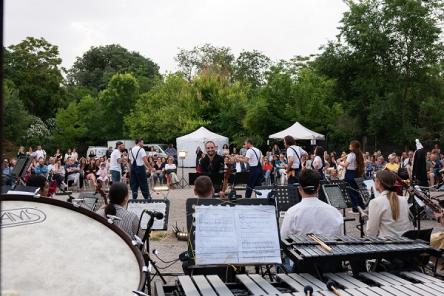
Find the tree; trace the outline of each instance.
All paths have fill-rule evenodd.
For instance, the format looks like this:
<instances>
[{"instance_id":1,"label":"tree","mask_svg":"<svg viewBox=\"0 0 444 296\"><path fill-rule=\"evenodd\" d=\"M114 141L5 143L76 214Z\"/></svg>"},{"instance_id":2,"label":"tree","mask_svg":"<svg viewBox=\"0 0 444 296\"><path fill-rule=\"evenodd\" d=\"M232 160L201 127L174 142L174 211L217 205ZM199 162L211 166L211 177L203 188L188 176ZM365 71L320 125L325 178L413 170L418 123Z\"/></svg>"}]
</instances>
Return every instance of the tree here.
<instances>
[{"instance_id":1,"label":"tree","mask_svg":"<svg viewBox=\"0 0 444 296\"><path fill-rule=\"evenodd\" d=\"M431 95L443 98L442 94L437 94L435 90L425 87L433 79L433 68L443 59L443 46L439 39L440 30L438 23L443 14L443 1L389 0L370 0L366 1L347 1L350 10L344 14L338 41L330 43L314 64L320 72L337 81L336 100L347 106L347 113L356 119L360 131L356 136L372 136L380 142L391 144L406 144L412 141L412 136L420 132L422 123L417 120L417 113L424 98ZM395 128L387 129L388 125ZM426 128L433 129L433 125Z\"/></svg>"},{"instance_id":2,"label":"tree","mask_svg":"<svg viewBox=\"0 0 444 296\"><path fill-rule=\"evenodd\" d=\"M3 87L4 97L4 101L3 112L4 116L3 120L4 128L4 135L5 139L12 141L23 140L26 134L26 131L31 121L31 117L25 107L23 103L20 99L18 91L15 87L11 81L6 80Z\"/></svg>"},{"instance_id":3,"label":"tree","mask_svg":"<svg viewBox=\"0 0 444 296\"><path fill-rule=\"evenodd\" d=\"M216 47L209 44L206 44L202 46L197 46L190 50L181 49L175 58L178 63L180 71L190 81L197 74L203 71L212 72L225 76L230 76L233 72L233 66L234 56L231 52L231 49L227 47Z\"/></svg>"},{"instance_id":4,"label":"tree","mask_svg":"<svg viewBox=\"0 0 444 296\"><path fill-rule=\"evenodd\" d=\"M139 85L137 80L130 74L114 74L107 86L99 95L99 100L102 106L104 117L99 119L104 123L106 122L103 133L103 137L106 139L119 138L126 137L128 133L126 132L124 124L124 118L131 110L136 103L136 101L139 95Z\"/></svg>"},{"instance_id":5,"label":"tree","mask_svg":"<svg viewBox=\"0 0 444 296\"><path fill-rule=\"evenodd\" d=\"M102 46L92 47L81 57L77 58L73 66L68 72L68 81L72 84L84 87L96 93L106 88L110 79L117 73L131 73L139 82L142 92L148 91L160 77L159 70L159 66L150 59L143 56L136 52L131 52L121 46L116 44Z\"/></svg>"},{"instance_id":6,"label":"tree","mask_svg":"<svg viewBox=\"0 0 444 296\"><path fill-rule=\"evenodd\" d=\"M199 115L200 101L190 85L180 74L170 74L161 82L148 92L140 96L131 113L125 117L125 123L131 137L142 137L151 141L172 141L178 136L188 133L200 126L206 123Z\"/></svg>"},{"instance_id":7,"label":"tree","mask_svg":"<svg viewBox=\"0 0 444 296\"><path fill-rule=\"evenodd\" d=\"M271 65L271 60L266 56L258 51L255 50L251 51L242 51L237 58L235 63L234 80L241 81L248 83L253 87L257 87L263 85L265 82L265 73Z\"/></svg>"},{"instance_id":8,"label":"tree","mask_svg":"<svg viewBox=\"0 0 444 296\"><path fill-rule=\"evenodd\" d=\"M64 98L64 94L61 88L64 81L63 77L59 68L61 61L59 54L58 47L49 43L43 38L37 39L32 37L28 37L17 45L12 45L4 49L5 57L4 65L5 77L14 83L19 92L19 98L24 104L28 112L43 119L54 117L57 108L63 105Z\"/></svg>"}]
</instances>

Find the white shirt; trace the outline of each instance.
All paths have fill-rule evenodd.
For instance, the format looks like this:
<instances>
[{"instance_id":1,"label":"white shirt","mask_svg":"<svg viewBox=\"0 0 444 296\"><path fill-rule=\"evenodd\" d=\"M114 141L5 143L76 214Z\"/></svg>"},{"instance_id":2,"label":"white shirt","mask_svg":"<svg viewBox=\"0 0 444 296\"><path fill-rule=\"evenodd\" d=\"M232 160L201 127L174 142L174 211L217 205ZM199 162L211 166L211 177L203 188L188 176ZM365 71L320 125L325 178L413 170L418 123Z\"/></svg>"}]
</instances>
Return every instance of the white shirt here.
<instances>
[{"instance_id":1,"label":"white shirt","mask_svg":"<svg viewBox=\"0 0 444 296\"><path fill-rule=\"evenodd\" d=\"M47 157L46 156L46 152L42 149L38 150L35 151L35 156L37 160L42 157L43 158Z\"/></svg>"},{"instance_id":2,"label":"white shirt","mask_svg":"<svg viewBox=\"0 0 444 296\"><path fill-rule=\"evenodd\" d=\"M367 225L367 235L372 236L384 237L391 236L393 237L400 236L410 229L410 223L408 215L409 209L407 197L402 196L398 196L400 212L399 218L395 221L392 217L392 213L388 197L389 191L383 191L380 195L370 201L369 206L369 211Z\"/></svg>"},{"instance_id":3,"label":"white shirt","mask_svg":"<svg viewBox=\"0 0 444 296\"><path fill-rule=\"evenodd\" d=\"M315 157L312 163L312 167L316 170L318 170L322 168L322 160L320 156L315 156Z\"/></svg>"},{"instance_id":4,"label":"white shirt","mask_svg":"<svg viewBox=\"0 0 444 296\"><path fill-rule=\"evenodd\" d=\"M120 153L119 149L114 149L112 153L111 152L110 161L110 170L115 171L121 172L121 164L118 163L118 160L121 159L121 151Z\"/></svg>"},{"instance_id":5,"label":"white shirt","mask_svg":"<svg viewBox=\"0 0 444 296\"><path fill-rule=\"evenodd\" d=\"M357 165L356 156L354 152L352 152L348 154L346 160L347 161L349 165L348 164L347 170L355 170L357 169Z\"/></svg>"},{"instance_id":6,"label":"white shirt","mask_svg":"<svg viewBox=\"0 0 444 296\"><path fill-rule=\"evenodd\" d=\"M301 202L293 206L286 213L281 228L281 238L283 239L287 237L291 234L301 235L309 233L330 236L342 234L342 226L344 222L343 217L339 211L339 210L328 204L323 202L316 197L310 197L306 198L302 198Z\"/></svg>"},{"instance_id":7,"label":"white shirt","mask_svg":"<svg viewBox=\"0 0 444 296\"><path fill-rule=\"evenodd\" d=\"M307 152L300 147L295 145L291 145L293 146L288 147L286 151L287 157L287 159L290 163L291 159L293 161L292 168L293 169L299 169L300 165L300 161L303 155L307 155ZM295 152L296 150L296 154Z\"/></svg>"},{"instance_id":8,"label":"white shirt","mask_svg":"<svg viewBox=\"0 0 444 296\"><path fill-rule=\"evenodd\" d=\"M139 166L143 166L144 164L143 158L147 156L145 151L144 148L143 148L138 145L134 146L130 151L129 156L132 163L134 159L135 156L136 158L136 165ZM138 154L138 152L140 148L140 152Z\"/></svg>"},{"instance_id":9,"label":"white shirt","mask_svg":"<svg viewBox=\"0 0 444 296\"><path fill-rule=\"evenodd\" d=\"M245 156L248 158L248 163L250 167L258 166L258 160L262 159L262 154L260 150L254 147L250 147L252 148L248 149Z\"/></svg>"},{"instance_id":10,"label":"white shirt","mask_svg":"<svg viewBox=\"0 0 444 296\"><path fill-rule=\"evenodd\" d=\"M71 156L74 160L75 161L79 160L78 159L78 153L76 152L72 152Z\"/></svg>"}]
</instances>

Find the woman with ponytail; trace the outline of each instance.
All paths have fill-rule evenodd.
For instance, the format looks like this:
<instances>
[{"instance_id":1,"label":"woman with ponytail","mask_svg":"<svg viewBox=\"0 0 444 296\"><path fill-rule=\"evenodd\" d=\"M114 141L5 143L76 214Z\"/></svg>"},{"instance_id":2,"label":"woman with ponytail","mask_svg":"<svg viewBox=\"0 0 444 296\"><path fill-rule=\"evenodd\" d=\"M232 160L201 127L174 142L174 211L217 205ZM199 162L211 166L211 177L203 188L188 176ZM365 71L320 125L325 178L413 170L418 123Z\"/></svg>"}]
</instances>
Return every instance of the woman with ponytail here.
<instances>
[{"instance_id":1,"label":"woman with ponytail","mask_svg":"<svg viewBox=\"0 0 444 296\"><path fill-rule=\"evenodd\" d=\"M410 223L408 215L409 209L407 199L406 197L397 195L395 186L396 176L394 173L383 169L376 174L375 185L376 190L382 194L370 201L367 228L367 235L372 236L384 237L391 236L391 237L400 236L410 229Z\"/></svg>"},{"instance_id":2,"label":"woman with ponytail","mask_svg":"<svg viewBox=\"0 0 444 296\"><path fill-rule=\"evenodd\" d=\"M136 214L128 211L126 209L129 197L128 192L128 188L126 184L120 182L116 182L111 185L109 192L109 203L105 207L98 210L97 213L102 216L108 219L110 217L107 215L119 217L121 219L114 219L113 223L129 234L132 240L137 233L138 227L138 218Z\"/></svg>"},{"instance_id":3,"label":"woman with ponytail","mask_svg":"<svg viewBox=\"0 0 444 296\"><path fill-rule=\"evenodd\" d=\"M346 169L344 180L348 183L351 188L348 191L352 204L352 209L353 213L359 213L358 206L365 210L365 206L358 192L358 187L354 179L357 178L363 177L364 173L364 158L362 153L360 149L360 142L354 139L349 146L350 152L347 156L346 160L341 162L340 165Z\"/></svg>"}]
</instances>

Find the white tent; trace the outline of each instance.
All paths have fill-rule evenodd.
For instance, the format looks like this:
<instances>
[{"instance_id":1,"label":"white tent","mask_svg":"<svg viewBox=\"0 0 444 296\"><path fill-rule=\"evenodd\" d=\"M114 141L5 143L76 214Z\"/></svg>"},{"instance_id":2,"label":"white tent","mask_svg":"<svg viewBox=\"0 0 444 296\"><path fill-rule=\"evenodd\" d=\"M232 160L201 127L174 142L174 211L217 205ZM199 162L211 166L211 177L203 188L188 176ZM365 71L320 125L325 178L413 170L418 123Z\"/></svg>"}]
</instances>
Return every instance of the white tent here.
<instances>
[{"instance_id":1,"label":"white tent","mask_svg":"<svg viewBox=\"0 0 444 296\"><path fill-rule=\"evenodd\" d=\"M187 152L187 156L183 161L183 167L195 167L196 163L196 150L198 146L205 152L205 143L208 141L213 141L216 145L218 150L221 150L224 144L229 144L229 141L227 137L219 135L210 131L204 127L200 127L200 128L193 132L189 134L176 138L177 149L178 153L183 150ZM182 166L182 160L178 159L179 166Z\"/></svg>"},{"instance_id":2,"label":"white tent","mask_svg":"<svg viewBox=\"0 0 444 296\"><path fill-rule=\"evenodd\" d=\"M298 122L297 122L285 130L284 130L274 134L270 135L269 138L274 139L282 139L286 136L288 135L292 136L296 140L325 140L325 136L321 134L315 132L305 127Z\"/></svg>"}]
</instances>

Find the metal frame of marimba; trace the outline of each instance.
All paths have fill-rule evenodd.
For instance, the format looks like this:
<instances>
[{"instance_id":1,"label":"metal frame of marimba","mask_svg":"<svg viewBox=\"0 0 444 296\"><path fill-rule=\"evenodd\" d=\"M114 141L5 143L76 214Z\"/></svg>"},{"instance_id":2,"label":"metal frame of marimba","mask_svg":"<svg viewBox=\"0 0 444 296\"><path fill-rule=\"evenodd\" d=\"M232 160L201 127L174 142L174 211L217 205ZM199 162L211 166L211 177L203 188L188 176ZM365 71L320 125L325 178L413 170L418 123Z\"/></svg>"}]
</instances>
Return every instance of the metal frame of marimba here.
<instances>
[{"instance_id":1,"label":"metal frame of marimba","mask_svg":"<svg viewBox=\"0 0 444 296\"><path fill-rule=\"evenodd\" d=\"M155 284L155 295L160 296L212 296L265 295L289 296L294 295L306 296L305 290L309 285L313 290L313 295L338 295L328 290L327 283L332 283L339 295L348 296L352 295L359 296L411 296L415 295L430 296L443 295L444 287L444 281L419 272L413 271L396 274L385 272L364 272L355 277L347 273L327 273L323 275L322 280L306 273L276 274L276 281L270 282L257 274L244 274L236 275L236 283L224 283L217 275L179 276L175 285L162 285L160 281Z\"/></svg>"}]
</instances>

